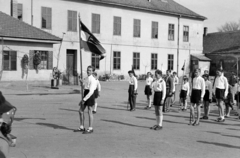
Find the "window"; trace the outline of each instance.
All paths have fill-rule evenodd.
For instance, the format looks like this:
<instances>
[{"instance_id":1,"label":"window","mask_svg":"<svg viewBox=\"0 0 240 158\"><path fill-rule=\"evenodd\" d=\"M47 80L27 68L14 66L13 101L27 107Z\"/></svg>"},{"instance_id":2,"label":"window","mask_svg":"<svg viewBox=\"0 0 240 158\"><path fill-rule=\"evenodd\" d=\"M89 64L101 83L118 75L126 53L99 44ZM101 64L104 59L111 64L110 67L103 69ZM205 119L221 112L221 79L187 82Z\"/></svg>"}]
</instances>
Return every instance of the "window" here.
<instances>
[{"instance_id":1,"label":"window","mask_svg":"<svg viewBox=\"0 0 240 158\"><path fill-rule=\"evenodd\" d=\"M97 55L93 53L92 54L92 61L91 59L92 63L91 65L95 67L97 69L99 69L100 68L99 61L100 60L98 55Z\"/></svg>"},{"instance_id":2,"label":"window","mask_svg":"<svg viewBox=\"0 0 240 158\"><path fill-rule=\"evenodd\" d=\"M173 66L174 60L174 55L172 54L168 54L168 70L173 70L173 68L174 64Z\"/></svg>"},{"instance_id":3,"label":"window","mask_svg":"<svg viewBox=\"0 0 240 158\"><path fill-rule=\"evenodd\" d=\"M151 68L152 70L156 70L157 68L157 63L158 65L157 61L158 55L156 53L152 53L151 56Z\"/></svg>"},{"instance_id":4,"label":"window","mask_svg":"<svg viewBox=\"0 0 240 158\"><path fill-rule=\"evenodd\" d=\"M18 3L18 18L19 20L23 20L23 5Z\"/></svg>"},{"instance_id":5,"label":"window","mask_svg":"<svg viewBox=\"0 0 240 158\"><path fill-rule=\"evenodd\" d=\"M98 14L92 14L92 33L100 34L100 15Z\"/></svg>"},{"instance_id":6,"label":"window","mask_svg":"<svg viewBox=\"0 0 240 158\"><path fill-rule=\"evenodd\" d=\"M36 53L40 53L41 61L41 62L38 66L37 64L37 68L42 69L50 69L50 71L53 67L53 53L52 51L48 51L34 50L30 50L29 57L29 67L30 71L32 69L36 69L36 66L34 64L34 60L33 60Z\"/></svg>"},{"instance_id":7,"label":"window","mask_svg":"<svg viewBox=\"0 0 240 158\"><path fill-rule=\"evenodd\" d=\"M72 31L77 32L77 12L76 11L72 11L68 10L68 31Z\"/></svg>"},{"instance_id":8,"label":"window","mask_svg":"<svg viewBox=\"0 0 240 158\"><path fill-rule=\"evenodd\" d=\"M189 40L189 26L183 26L183 40L184 42L188 42Z\"/></svg>"},{"instance_id":9,"label":"window","mask_svg":"<svg viewBox=\"0 0 240 158\"><path fill-rule=\"evenodd\" d=\"M113 53L113 69L118 70L122 69L121 68L121 52L116 51L114 52Z\"/></svg>"},{"instance_id":10,"label":"window","mask_svg":"<svg viewBox=\"0 0 240 158\"><path fill-rule=\"evenodd\" d=\"M140 37L141 31L141 21L137 19L134 19L134 35L132 36L136 37Z\"/></svg>"},{"instance_id":11,"label":"window","mask_svg":"<svg viewBox=\"0 0 240 158\"><path fill-rule=\"evenodd\" d=\"M168 36L168 40L174 41L174 24L169 24L169 29Z\"/></svg>"},{"instance_id":12,"label":"window","mask_svg":"<svg viewBox=\"0 0 240 158\"><path fill-rule=\"evenodd\" d=\"M39 69L47 69L47 65L48 61L47 63L48 59L48 51L38 51L41 55L41 62L38 66Z\"/></svg>"},{"instance_id":13,"label":"window","mask_svg":"<svg viewBox=\"0 0 240 158\"><path fill-rule=\"evenodd\" d=\"M115 17L114 15L114 24L113 35L119 35L120 37L121 33L121 17Z\"/></svg>"},{"instance_id":14,"label":"window","mask_svg":"<svg viewBox=\"0 0 240 158\"><path fill-rule=\"evenodd\" d=\"M133 56L133 69L140 70L140 53L135 53L134 51Z\"/></svg>"},{"instance_id":15,"label":"window","mask_svg":"<svg viewBox=\"0 0 240 158\"><path fill-rule=\"evenodd\" d=\"M7 71L17 70L17 59L16 61L17 52L15 51L3 51L3 63L4 65L3 70L9 70Z\"/></svg>"},{"instance_id":16,"label":"window","mask_svg":"<svg viewBox=\"0 0 240 158\"><path fill-rule=\"evenodd\" d=\"M42 8L42 28L45 29L51 29L52 27L52 23L51 25L52 21L52 9L51 8L43 7Z\"/></svg>"},{"instance_id":17,"label":"window","mask_svg":"<svg viewBox=\"0 0 240 158\"><path fill-rule=\"evenodd\" d=\"M153 39L157 39L158 37L158 22L152 22L152 37Z\"/></svg>"}]
</instances>

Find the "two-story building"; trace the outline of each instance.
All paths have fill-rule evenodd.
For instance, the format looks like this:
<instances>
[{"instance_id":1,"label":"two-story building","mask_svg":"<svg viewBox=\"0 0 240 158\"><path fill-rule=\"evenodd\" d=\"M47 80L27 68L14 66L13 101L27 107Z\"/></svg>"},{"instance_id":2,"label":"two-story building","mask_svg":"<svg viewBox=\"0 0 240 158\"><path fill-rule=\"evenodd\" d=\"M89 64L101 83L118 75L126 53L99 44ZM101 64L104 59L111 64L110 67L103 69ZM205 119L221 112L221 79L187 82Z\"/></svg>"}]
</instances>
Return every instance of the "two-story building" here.
<instances>
[{"instance_id":1,"label":"two-story building","mask_svg":"<svg viewBox=\"0 0 240 158\"><path fill-rule=\"evenodd\" d=\"M104 60L99 61L99 57L93 54L82 51L83 55L83 70L89 65L95 66L99 74L108 73L120 75L127 75L128 70L133 66L135 70L136 74L144 74L149 71L153 71L157 69L165 70L170 69L175 71L182 75L181 69L185 61L185 73L189 73L190 54L202 54L203 46L203 22L206 18L188 9L172 0L78 0L8 0L0 0L0 10L42 30L62 38L62 43L54 45L55 54L60 50L60 57L52 62L54 66L58 66L60 70L69 75L75 75L80 72L79 37L79 32L78 15L80 15L82 21L101 42L106 51L106 56Z\"/></svg>"}]
</instances>

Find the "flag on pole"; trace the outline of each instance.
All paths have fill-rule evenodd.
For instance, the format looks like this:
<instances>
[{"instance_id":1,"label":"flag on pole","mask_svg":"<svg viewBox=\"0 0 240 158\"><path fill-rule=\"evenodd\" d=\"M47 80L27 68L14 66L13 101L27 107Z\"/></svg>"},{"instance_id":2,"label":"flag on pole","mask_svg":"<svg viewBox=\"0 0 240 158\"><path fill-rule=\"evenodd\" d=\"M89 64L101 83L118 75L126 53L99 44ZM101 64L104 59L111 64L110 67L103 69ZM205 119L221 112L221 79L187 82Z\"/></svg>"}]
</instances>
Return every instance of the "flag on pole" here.
<instances>
[{"instance_id":1,"label":"flag on pole","mask_svg":"<svg viewBox=\"0 0 240 158\"><path fill-rule=\"evenodd\" d=\"M95 54L100 56L100 60L104 58L106 53L105 49L103 47L98 40L89 30L82 22L80 19L80 23L81 39L80 37L81 41L81 49L83 48L85 51L94 53Z\"/></svg>"},{"instance_id":2,"label":"flag on pole","mask_svg":"<svg viewBox=\"0 0 240 158\"><path fill-rule=\"evenodd\" d=\"M185 69L185 60L181 70L184 71Z\"/></svg>"}]
</instances>

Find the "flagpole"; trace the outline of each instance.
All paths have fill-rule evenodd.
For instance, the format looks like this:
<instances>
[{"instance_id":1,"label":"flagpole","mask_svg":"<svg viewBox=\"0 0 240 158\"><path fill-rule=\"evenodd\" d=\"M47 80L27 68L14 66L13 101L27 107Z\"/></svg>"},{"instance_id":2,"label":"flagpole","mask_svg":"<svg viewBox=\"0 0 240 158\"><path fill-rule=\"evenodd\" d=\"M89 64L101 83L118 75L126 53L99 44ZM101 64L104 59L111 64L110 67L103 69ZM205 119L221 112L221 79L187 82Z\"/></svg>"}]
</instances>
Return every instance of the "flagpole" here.
<instances>
[{"instance_id":1,"label":"flagpole","mask_svg":"<svg viewBox=\"0 0 240 158\"><path fill-rule=\"evenodd\" d=\"M83 77L82 62L82 58L81 43L81 25L80 12L78 16L79 18L79 41L80 55L80 72L81 70L80 75L81 83L80 81L81 87L81 91L82 101L83 99Z\"/></svg>"}]
</instances>

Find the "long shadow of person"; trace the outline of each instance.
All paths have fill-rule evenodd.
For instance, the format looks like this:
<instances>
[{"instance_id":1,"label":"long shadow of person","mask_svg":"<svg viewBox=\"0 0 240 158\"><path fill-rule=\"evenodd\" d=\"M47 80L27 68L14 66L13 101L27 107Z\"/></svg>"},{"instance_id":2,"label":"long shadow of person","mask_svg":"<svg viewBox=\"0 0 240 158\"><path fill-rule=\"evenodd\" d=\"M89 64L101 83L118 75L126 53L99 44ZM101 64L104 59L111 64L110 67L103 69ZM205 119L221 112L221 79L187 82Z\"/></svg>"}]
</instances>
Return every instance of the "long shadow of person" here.
<instances>
[{"instance_id":1,"label":"long shadow of person","mask_svg":"<svg viewBox=\"0 0 240 158\"><path fill-rule=\"evenodd\" d=\"M197 142L207 144L219 146L229 148L235 149L239 149L240 151L240 146L237 146L226 144L214 142L201 141L197 141Z\"/></svg>"},{"instance_id":2,"label":"long shadow of person","mask_svg":"<svg viewBox=\"0 0 240 158\"><path fill-rule=\"evenodd\" d=\"M35 123L38 125L49 127L54 129L58 129L69 130L73 131L75 129L72 129L62 126L54 124L48 123Z\"/></svg>"}]
</instances>

